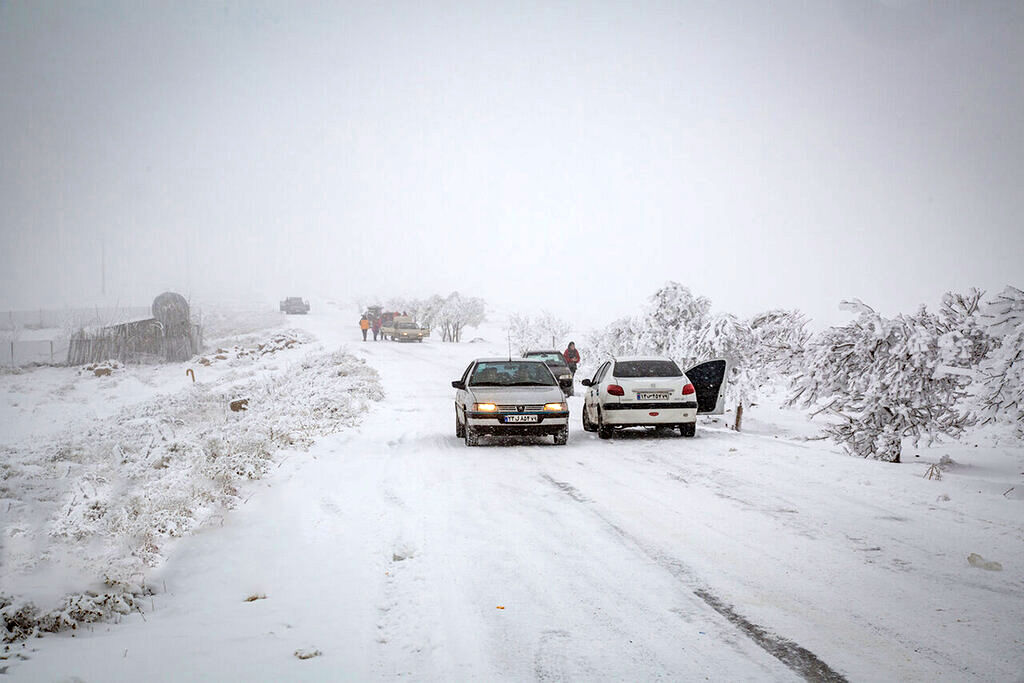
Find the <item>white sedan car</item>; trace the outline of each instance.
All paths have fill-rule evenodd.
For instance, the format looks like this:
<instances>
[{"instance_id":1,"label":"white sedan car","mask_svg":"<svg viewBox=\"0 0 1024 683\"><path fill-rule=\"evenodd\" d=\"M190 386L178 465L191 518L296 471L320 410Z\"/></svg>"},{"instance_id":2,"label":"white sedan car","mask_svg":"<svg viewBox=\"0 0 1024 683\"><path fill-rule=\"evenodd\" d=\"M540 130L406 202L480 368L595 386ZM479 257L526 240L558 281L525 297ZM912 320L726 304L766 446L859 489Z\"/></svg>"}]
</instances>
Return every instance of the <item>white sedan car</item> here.
<instances>
[{"instance_id":1,"label":"white sedan car","mask_svg":"<svg viewBox=\"0 0 1024 683\"><path fill-rule=\"evenodd\" d=\"M724 359L709 360L683 372L673 360L663 357L625 357L611 359L603 363L592 378L583 380L582 384L586 389L582 418L584 430L597 432L601 438L608 439L617 428L641 426L667 426L679 428L681 436L695 436L697 414L722 414L724 407L724 393L728 364Z\"/></svg>"},{"instance_id":2,"label":"white sedan car","mask_svg":"<svg viewBox=\"0 0 1024 683\"><path fill-rule=\"evenodd\" d=\"M464 439L467 446L477 446L481 435L515 436L530 435L553 435L555 445L565 445L568 440L568 427L569 411L562 390L546 364L540 360L517 359L478 359L469 364L461 379L453 381L452 385L457 391L455 401L455 434Z\"/></svg>"}]
</instances>

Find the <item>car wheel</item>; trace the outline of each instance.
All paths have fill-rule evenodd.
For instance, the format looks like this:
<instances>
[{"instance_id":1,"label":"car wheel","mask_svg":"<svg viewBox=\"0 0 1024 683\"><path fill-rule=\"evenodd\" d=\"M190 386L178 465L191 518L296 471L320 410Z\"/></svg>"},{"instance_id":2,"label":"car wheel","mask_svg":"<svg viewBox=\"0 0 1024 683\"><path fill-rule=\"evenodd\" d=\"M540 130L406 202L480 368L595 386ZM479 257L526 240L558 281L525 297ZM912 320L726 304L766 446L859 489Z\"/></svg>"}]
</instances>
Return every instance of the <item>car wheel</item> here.
<instances>
[{"instance_id":1,"label":"car wheel","mask_svg":"<svg viewBox=\"0 0 1024 683\"><path fill-rule=\"evenodd\" d=\"M613 431L612 427L604 425L602 415L599 409L598 414L598 420L597 429L599 438L604 439L610 439Z\"/></svg>"},{"instance_id":2,"label":"car wheel","mask_svg":"<svg viewBox=\"0 0 1024 683\"><path fill-rule=\"evenodd\" d=\"M457 438L464 438L465 434L464 433L465 429L463 424L459 422L458 415L458 410L456 406L455 413L455 434Z\"/></svg>"},{"instance_id":3,"label":"car wheel","mask_svg":"<svg viewBox=\"0 0 1024 683\"><path fill-rule=\"evenodd\" d=\"M566 445L568 441L569 433L569 429L567 424L566 426L560 429L554 436L554 445Z\"/></svg>"},{"instance_id":4,"label":"car wheel","mask_svg":"<svg viewBox=\"0 0 1024 683\"><path fill-rule=\"evenodd\" d=\"M582 425L584 430L588 432L593 432L597 430L593 423L589 418L587 410L585 404L582 413Z\"/></svg>"},{"instance_id":5,"label":"car wheel","mask_svg":"<svg viewBox=\"0 0 1024 683\"><path fill-rule=\"evenodd\" d=\"M475 429L468 424L464 424L464 431L465 445L468 447L479 446L479 437Z\"/></svg>"},{"instance_id":6,"label":"car wheel","mask_svg":"<svg viewBox=\"0 0 1024 683\"><path fill-rule=\"evenodd\" d=\"M696 429L696 422L691 423L683 423L678 425L681 436L686 437L694 437Z\"/></svg>"}]
</instances>

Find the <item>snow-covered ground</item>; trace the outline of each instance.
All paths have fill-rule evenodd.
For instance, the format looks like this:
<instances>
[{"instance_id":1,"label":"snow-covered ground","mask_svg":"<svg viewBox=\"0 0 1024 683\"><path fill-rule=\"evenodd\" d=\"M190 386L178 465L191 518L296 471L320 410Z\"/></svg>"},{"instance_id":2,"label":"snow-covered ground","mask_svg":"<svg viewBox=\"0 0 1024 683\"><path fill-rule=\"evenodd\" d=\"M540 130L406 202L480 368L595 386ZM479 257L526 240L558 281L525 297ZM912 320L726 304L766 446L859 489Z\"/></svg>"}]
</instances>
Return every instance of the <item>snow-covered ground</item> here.
<instances>
[{"instance_id":1,"label":"snow-covered ground","mask_svg":"<svg viewBox=\"0 0 1024 683\"><path fill-rule=\"evenodd\" d=\"M303 330L305 343L252 359L227 346L223 358L196 367L196 386L181 367L118 369L103 378L55 367L0 377L0 457L4 457L2 593L39 595L87 589L81 567L37 566L14 530L31 526L18 509L45 516L53 530L68 498L66 467L45 464L45 445L152 414L182 416L168 408L207 396L223 430L294 414L303 395L328 396L331 367L376 369L385 398L377 403L372 373L334 397L351 401L334 429L309 435L305 450L276 442L257 478L238 480L233 509L210 509L158 550L138 580L148 588L121 617L7 645L0 666L14 680L367 680L405 676L420 680L830 680L1018 680L1024 665L1024 447L998 432L984 432L963 443L909 451L902 466L842 456L829 442L806 440L813 431L801 415L767 402L747 412L744 433L729 432L720 422L702 423L695 439L631 432L603 442L579 427L580 397L569 399L574 417L569 445L556 448L546 439L468 449L454 437L451 383L473 357L504 352L504 335L496 329L471 330L464 344L363 343L352 315L330 311L288 319ZM79 544L61 542L87 558L105 557L93 529ZM229 413L222 404L240 394L261 398L250 413ZM951 458L938 479L923 476L945 454ZM277 396L270 389L290 374L300 378Z\"/></svg>"}]
</instances>

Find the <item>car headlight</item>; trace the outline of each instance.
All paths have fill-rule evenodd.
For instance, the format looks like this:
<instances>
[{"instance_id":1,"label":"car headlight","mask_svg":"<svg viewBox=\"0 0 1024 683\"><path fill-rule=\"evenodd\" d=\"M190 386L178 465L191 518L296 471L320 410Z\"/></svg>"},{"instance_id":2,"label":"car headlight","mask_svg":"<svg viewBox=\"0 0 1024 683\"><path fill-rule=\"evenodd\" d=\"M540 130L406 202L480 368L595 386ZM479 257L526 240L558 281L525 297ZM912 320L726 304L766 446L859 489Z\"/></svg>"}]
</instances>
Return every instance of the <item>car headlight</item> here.
<instances>
[{"instance_id":1,"label":"car headlight","mask_svg":"<svg viewBox=\"0 0 1024 683\"><path fill-rule=\"evenodd\" d=\"M567 410L566 402L555 402L553 403L546 403L544 407L544 411L563 411Z\"/></svg>"},{"instance_id":2,"label":"car headlight","mask_svg":"<svg viewBox=\"0 0 1024 683\"><path fill-rule=\"evenodd\" d=\"M497 408L496 404L490 403L474 403L474 410L480 412L495 412Z\"/></svg>"},{"instance_id":3,"label":"car headlight","mask_svg":"<svg viewBox=\"0 0 1024 683\"><path fill-rule=\"evenodd\" d=\"M572 375L570 374L563 374L559 376L560 381L561 380L565 380L572 379Z\"/></svg>"}]
</instances>

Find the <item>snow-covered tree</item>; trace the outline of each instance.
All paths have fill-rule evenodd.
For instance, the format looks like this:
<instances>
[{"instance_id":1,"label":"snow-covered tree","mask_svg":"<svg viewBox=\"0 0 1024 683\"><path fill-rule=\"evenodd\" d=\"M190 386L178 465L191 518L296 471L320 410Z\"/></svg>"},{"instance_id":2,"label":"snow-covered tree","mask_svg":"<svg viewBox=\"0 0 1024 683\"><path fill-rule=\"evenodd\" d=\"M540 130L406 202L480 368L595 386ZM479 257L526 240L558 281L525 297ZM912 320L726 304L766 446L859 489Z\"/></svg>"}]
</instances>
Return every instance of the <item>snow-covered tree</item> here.
<instances>
[{"instance_id":1,"label":"snow-covered tree","mask_svg":"<svg viewBox=\"0 0 1024 683\"><path fill-rule=\"evenodd\" d=\"M567 342L565 338L571 328L570 324L547 311L542 311L539 315L533 318L527 315L515 313L509 317L509 334L513 347L521 354L530 349L560 348Z\"/></svg>"},{"instance_id":2,"label":"snow-covered tree","mask_svg":"<svg viewBox=\"0 0 1024 683\"><path fill-rule=\"evenodd\" d=\"M789 377L796 373L801 365L803 352L811 336L807 329L808 319L798 310L773 309L754 316L750 319L749 323L754 339L751 363L763 374L762 381L774 380L779 377Z\"/></svg>"},{"instance_id":3,"label":"snow-covered tree","mask_svg":"<svg viewBox=\"0 0 1024 683\"><path fill-rule=\"evenodd\" d=\"M755 337L750 325L731 314L719 313L708 317L692 343L687 339L688 335L682 335L686 345L673 345L671 356L682 363L684 370L702 361L723 357L728 361L730 369L726 382L726 402L735 408L734 429L740 430L744 404L748 406L756 394L761 372L754 366L755 352Z\"/></svg>"},{"instance_id":4,"label":"snow-covered tree","mask_svg":"<svg viewBox=\"0 0 1024 683\"><path fill-rule=\"evenodd\" d=\"M711 303L708 298L701 296L694 296L688 288L677 282L669 282L651 296L639 317L634 323L633 327L638 333L636 345L638 352L668 355L679 349L693 348L701 331L709 321Z\"/></svg>"},{"instance_id":5,"label":"snow-covered tree","mask_svg":"<svg viewBox=\"0 0 1024 683\"><path fill-rule=\"evenodd\" d=\"M858 300L843 303L843 308L857 314L857 319L843 326L830 328L811 340L804 354L804 370L796 379L788 404L812 408L812 416L823 414L831 418L823 431L853 455L899 463L903 437L911 437L915 445L923 438L929 443L942 435L958 437L974 420L962 406L969 380L961 375L942 372L943 354L938 340L946 330L940 318L921 308L916 314L887 319Z\"/></svg>"},{"instance_id":6,"label":"snow-covered tree","mask_svg":"<svg viewBox=\"0 0 1024 683\"><path fill-rule=\"evenodd\" d=\"M1001 419L1014 423L1018 434L1024 437L1024 291L1008 285L1001 294L987 304L984 313L984 321L993 341L987 357L980 362L980 407L986 422Z\"/></svg>"},{"instance_id":7,"label":"snow-covered tree","mask_svg":"<svg viewBox=\"0 0 1024 683\"><path fill-rule=\"evenodd\" d=\"M480 324L485 319L485 303L483 299L476 297L463 297L457 292L452 292L445 300L436 317L436 322L442 331L442 341L460 342L463 329L467 326L474 327Z\"/></svg>"},{"instance_id":8,"label":"snow-covered tree","mask_svg":"<svg viewBox=\"0 0 1024 683\"><path fill-rule=\"evenodd\" d=\"M429 298L420 301L417 310L417 320L422 326L433 329L438 326L439 316L445 304L445 299L439 295L434 295Z\"/></svg>"},{"instance_id":9,"label":"snow-covered tree","mask_svg":"<svg viewBox=\"0 0 1024 683\"><path fill-rule=\"evenodd\" d=\"M597 364L608 358L618 356L633 355L638 353L637 341L639 334L635 326L636 318L626 317L615 321L603 329L587 334L583 345L577 345L580 350L581 361L578 373L583 376L588 375L597 369Z\"/></svg>"},{"instance_id":10,"label":"snow-covered tree","mask_svg":"<svg viewBox=\"0 0 1024 683\"><path fill-rule=\"evenodd\" d=\"M976 369L992 349L994 341L988 329L988 324L981 312L983 292L973 288L964 293L947 292L943 297L938 317L942 328L942 334L939 341L942 362L951 367Z\"/></svg>"}]
</instances>

